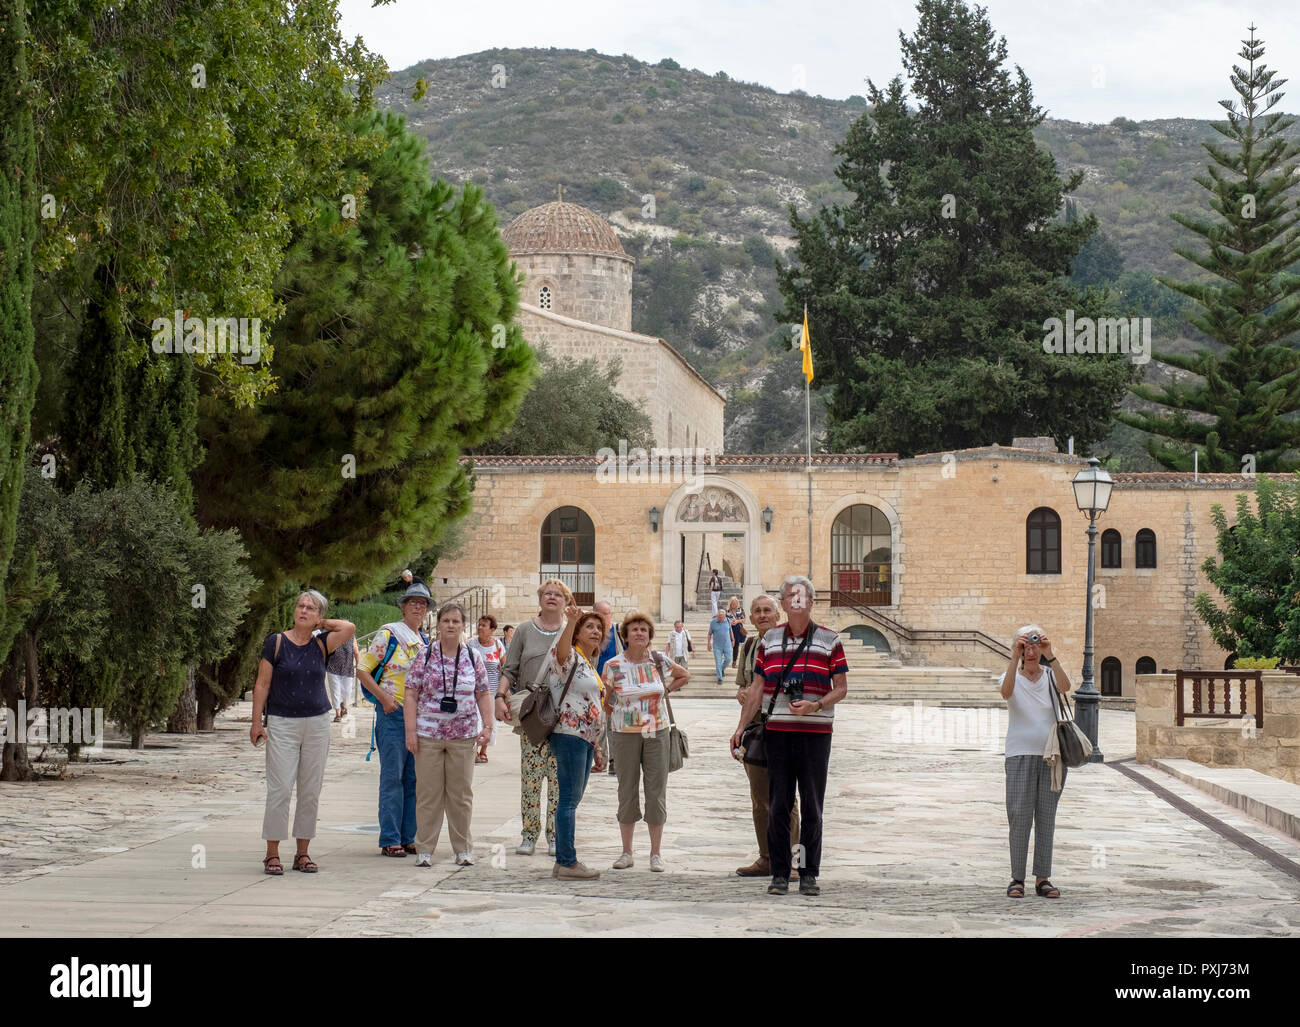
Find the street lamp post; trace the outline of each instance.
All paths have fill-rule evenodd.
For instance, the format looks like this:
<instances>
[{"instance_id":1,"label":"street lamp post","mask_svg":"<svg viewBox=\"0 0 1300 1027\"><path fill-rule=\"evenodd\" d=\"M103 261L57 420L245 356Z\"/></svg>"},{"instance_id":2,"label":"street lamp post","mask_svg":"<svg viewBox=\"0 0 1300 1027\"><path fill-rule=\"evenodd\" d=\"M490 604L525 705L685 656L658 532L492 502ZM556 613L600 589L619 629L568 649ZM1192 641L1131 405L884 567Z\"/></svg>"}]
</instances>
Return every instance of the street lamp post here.
<instances>
[{"instance_id":1,"label":"street lamp post","mask_svg":"<svg viewBox=\"0 0 1300 1027\"><path fill-rule=\"evenodd\" d=\"M1093 677L1093 592L1095 577L1095 547L1097 532L1095 521L1107 508L1113 485L1110 475L1100 468L1100 462L1096 457L1088 459L1089 467L1079 470L1072 482L1078 509L1089 517L1085 640L1081 687L1075 692L1076 718L1079 726L1093 746L1090 762L1102 762L1103 758L1098 739L1100 695L1095 687Z\"/></svg>"}]
</instances>

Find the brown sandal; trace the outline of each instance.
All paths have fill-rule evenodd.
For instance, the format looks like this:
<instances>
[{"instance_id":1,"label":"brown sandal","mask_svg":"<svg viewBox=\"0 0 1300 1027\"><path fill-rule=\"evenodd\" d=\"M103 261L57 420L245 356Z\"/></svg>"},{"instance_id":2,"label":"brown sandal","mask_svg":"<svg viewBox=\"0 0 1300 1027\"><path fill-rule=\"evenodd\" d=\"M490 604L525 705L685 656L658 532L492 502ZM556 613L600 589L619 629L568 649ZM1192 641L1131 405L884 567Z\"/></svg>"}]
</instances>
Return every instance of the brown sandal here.
<instances>
[{"instance_id":1,"label":"brown sandal","mask_svg":"<svg viewBox=\"0 0 1300 1027\"><path fill-rule=\"evenodd\" d=\"M407 854L406 849L400 845L391 845L381 848L381 854L385 856L404 858Z\"/></svg>"},{"instance_id":2,"label":"brown sandal","mask_svg":"<svg viewBox=\"0 0 1300 1027\"><path fill-rule=\"evenodd\" d=\"M293 863L294 870L306 873L317 873L319 868L311 859L308 853L299 853L295 855Z\"/></svg>"},{"instance_id":3,"label":"brown sandal","mask_svg":"<svg viewBox=\"0 0 1300 1027\"><path fill-rule=\"evenodd\" d=\"M278 855L271 855L264 858L263 862L264 868L264 872L269 875L276 876L283 875L284 869Z\"/></svg>"}]
</instances>

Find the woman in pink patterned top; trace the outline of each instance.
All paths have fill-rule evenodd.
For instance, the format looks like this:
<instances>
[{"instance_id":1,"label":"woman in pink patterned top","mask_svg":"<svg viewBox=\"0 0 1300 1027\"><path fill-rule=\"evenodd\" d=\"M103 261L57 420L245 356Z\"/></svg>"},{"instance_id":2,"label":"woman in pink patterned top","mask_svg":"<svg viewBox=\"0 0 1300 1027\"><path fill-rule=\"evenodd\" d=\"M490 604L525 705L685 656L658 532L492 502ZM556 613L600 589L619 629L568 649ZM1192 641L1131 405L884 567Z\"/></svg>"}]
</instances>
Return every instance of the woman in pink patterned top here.
<instances>
[{"instance_id":1,"label":"woman in pink patterned top","mask_svg":"<svg viewBox=\"0 0 1300 1027\"><path fill-rule=\"evenodd\" d=\"M481 746L490 738L491 712L489 678L481 656L459 640L466 621L462 606L449 602L437 612L437 639L418 650L406 675L404 714L406 747L415 757L417 800L416 867L430 867L445 814L458 866L474 864L471 832L473 760L476 741Z\"/></svg>"}]
</instances>

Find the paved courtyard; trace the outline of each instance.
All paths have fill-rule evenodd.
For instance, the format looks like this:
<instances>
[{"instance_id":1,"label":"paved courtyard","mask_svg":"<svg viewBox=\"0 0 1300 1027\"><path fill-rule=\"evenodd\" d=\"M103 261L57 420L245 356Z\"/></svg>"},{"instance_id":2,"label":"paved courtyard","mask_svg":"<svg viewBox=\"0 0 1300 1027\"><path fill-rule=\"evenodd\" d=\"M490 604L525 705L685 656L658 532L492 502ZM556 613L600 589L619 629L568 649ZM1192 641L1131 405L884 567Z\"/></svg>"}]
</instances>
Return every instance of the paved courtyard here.
<instances>
[{"instance_id":1,"label":"paved courtyard","mask_svg":"<svg viewBox=\"0 0 1300 1027\"><path fill-rule=\"evenodd\" d=\"M646 830L638 828L636 868L615 872L609 866L619 853L614 777L595 774L578 814L578 857L604 873L598 882L554 881L548 856L519 857L518 742L506 731L476 771L474 825L477 866L455 867L445 830L432 869L377 855L377 754L368 764L369 707L364 707L349 738L336 723L313 852L322 872L270 878L262 874L263 753L247 744L249 704L226 711L215 733L197 737L152 735L143 754L110 740L96 763L77 767L62 780L0 785L0 934L72 936L859 936L1293 936L1300 932L1300 882L1188 816L1113 767L1094 765L1070 773L1058 817L1053 880L1064 892L1061 901L1004 898L1009 873L1000 748L1005 712L948 714L951 734L911 707L844 704L838 708L827 800L821 898L769 897L763 880L737 878L733 870L756 855L744 773L726 751L738 708L727 700L681 700L675 708L691 739L692 759L670 782L664 852L670 872L650 874ZM1298 865L1300 843L1156 769L1127 765ZM1101 744L1108 761L1134 755L1134 713L1104 711Z\"/></svg>"}]
</instances>

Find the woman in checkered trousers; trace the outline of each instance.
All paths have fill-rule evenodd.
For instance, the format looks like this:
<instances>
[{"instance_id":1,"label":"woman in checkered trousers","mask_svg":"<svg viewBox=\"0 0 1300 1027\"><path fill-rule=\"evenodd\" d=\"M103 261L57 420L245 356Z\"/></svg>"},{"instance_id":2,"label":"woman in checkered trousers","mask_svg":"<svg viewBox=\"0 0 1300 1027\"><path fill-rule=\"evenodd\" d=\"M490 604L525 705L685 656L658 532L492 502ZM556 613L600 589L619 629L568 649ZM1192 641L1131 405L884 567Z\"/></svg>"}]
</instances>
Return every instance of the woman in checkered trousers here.
<instances>
[{"instance_id":1,"label":"woman in checkered trousers","mask_svg":"<svg viewBox=\"0 0 1300 1027\"><path fill-rule=\"evenodd\" d=\"M1012 878L1006 893L1009 898L1023 898L1030 831L1034 834L1034 868L1037 895L1047 898L1059 898L1061 893L1050 881L1055 814L1061 793L1051 790L1051 768L1043 756L1051 732L1056 729L1057 717L1051 690L1053 682L1060 693L1067 694L1071 686L1065 670L1053 655L1051 641L1039 624L1031 624L1018 629L1010 661L1001 685L1001 695L1008 703L1008 724L1005 755L1006 795Z\"/></svg>"}]
</instances>

